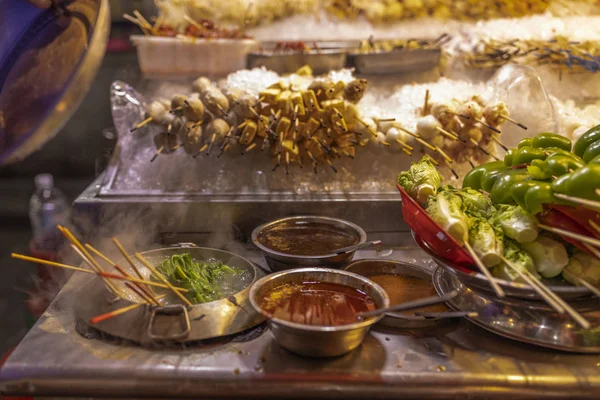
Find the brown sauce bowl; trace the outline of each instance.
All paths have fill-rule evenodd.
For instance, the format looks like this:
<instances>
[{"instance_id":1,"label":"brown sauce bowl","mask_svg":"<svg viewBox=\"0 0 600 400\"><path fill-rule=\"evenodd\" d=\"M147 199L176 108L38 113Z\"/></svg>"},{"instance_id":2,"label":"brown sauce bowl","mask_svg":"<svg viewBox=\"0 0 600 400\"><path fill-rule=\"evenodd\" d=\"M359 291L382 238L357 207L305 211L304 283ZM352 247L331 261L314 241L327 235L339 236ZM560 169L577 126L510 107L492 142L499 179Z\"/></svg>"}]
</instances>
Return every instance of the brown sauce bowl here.
<instances>
[{"instance_id":1,"label":"brown sauce bowl","mask_svg":"<svg viewBox=\"0 0 600 400\"><path fill-rule=\"evenodd\" d=\"M342 254L335 254L334 248L328 254L318 255L302 255L279 251L268 247L259 241L259 237L264 233L279 226L307 224L313 223L331 227L352 235L356 237L356 244L366 243L367 237L366 233L362 228L355 224L342 219L322 216L295 216L280 219L261 225L254 229L251 236L253 244L261 250L269 267L273 271L279 271L302 267L316 267L339 268L353 259L355 252L351 252Z\"/></svg>"},{"instance_id":2,"label":"brown sauce bowl","mask_svg":"<svg viewBox=\"0 0 600 400\"><path fill-rule=\"evenodd\" d=\"M276 342L282 347L296 354L313 357L333 357L345 354L357 348L363 341L372 325L379 321L384 315L376 316L349 324L333 326L322 326L302 324L272 317L260 307L261 300L269 290L284 284L311 282L335 283L352 287L366 293L373 301L376 308L388 307L389 301L387 294L380 286L362 276L346 271L321 268L300 268L278 272L265 276L252 285L249 295L250 302L254 309L268 320L268 324Z\"/></svg>"}]
</instances>

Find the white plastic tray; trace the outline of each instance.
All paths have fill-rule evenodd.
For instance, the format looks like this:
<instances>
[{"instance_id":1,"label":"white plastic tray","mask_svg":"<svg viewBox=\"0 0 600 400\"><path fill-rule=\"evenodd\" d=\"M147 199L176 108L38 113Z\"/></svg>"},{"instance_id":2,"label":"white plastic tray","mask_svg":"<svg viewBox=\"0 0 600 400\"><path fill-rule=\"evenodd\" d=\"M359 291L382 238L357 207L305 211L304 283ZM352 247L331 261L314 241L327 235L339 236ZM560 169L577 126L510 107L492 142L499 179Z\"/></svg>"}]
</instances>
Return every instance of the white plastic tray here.
<instances>
[{"instance_id":1,"label":"white plastic tray","mask_svg":"<svg viewBox=\"0 0 600 400\"><path fill-rule=\"evenodd\" d=\"M149 76L167 76L171 75L184 76L192 76L203 75L218 76L225 75L246 67L246 58L248 53L259 48L258 42L252 39L185 39L166 37L158 37L135 35L130 38L137 49L139 65L143 74Z\"/></svg>"}]
</instances>

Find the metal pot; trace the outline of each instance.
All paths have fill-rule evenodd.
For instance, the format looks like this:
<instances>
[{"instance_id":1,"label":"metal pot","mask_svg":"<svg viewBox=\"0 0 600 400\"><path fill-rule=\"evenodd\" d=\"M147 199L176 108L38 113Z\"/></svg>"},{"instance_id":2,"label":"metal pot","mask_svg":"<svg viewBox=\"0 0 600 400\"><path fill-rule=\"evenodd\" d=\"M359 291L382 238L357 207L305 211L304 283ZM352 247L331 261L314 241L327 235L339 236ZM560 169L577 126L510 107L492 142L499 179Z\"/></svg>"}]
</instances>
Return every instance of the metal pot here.
<instances>
[{"instance_id":1,"label":"metal pot","mask_svg":"<svg viewBox=\"0 0 600 400\"><path fill-rule=\"evenodd\" d=\"M95 329L115 337L131 340L138 343L159 342L186 342L213 338L235 334L251 328L262 322L264 318L249 305L248 296L251 285L266 274L248 260L235 254L222 250L184 245L177 245L176 247L164 248L141 253L153 266L175 254L190 253L196 260L218 259L231 266L251 271L252 279L242 290L227 298L191 306L176 304L161 306L144 305L119 316L91 325ZM132 298L115 298L107 292L101 280L94 278L79 291L75 311L79 321L87 325L92 317L133 304ZM133 260L140 269L145 278L149 278L150 272L134 258ZM116 263L126 270L129 266L124 259ZM133 275L134 271L128 271Z\"/></svg>"},{"instance_id":2,"label":"metal pot","mask_svg":"<svg viewBox=\"0 0 600 400\"><path fill-rule=\"evenodd\" d=\"M363 259L350 263L344 270L350 272L369 278L371 276L384 274L413 277L426 281L433 287L432 274L430 270L425 267L394 260L370 259ZM422 316L397 313L387 313L384 317L378 324L379 325L395 328L407 329L428 328L450 321L448 318L427 318Z\"/></svg>"},{"instance_id":3,"label":"metal pot","mask_svg":"<svg viewBox=\"0 0 600 400\"><path fill-rule=\"evenodd\" d=\"M316 223L327 224L355 235L358 240L357 244L365 243L367 238L366 232L362 228L355 224L345 220L337 218L318 216L295 216L280 219L261 225L254 229L251 236L253 244L262 251L266 261L271 270L278 271L301 267L319 267L340 268L346 263L352 260L355 252L351 252L342 254L332 254L311 256L305 255L296 255L279 252L269 248L260 243L258 238L261 233L278 226L285 225Z\"/></svg>"},{"instance_id":4,"label":"metal pot","mask_svg":"<svg viewBox=\"0 0 600 400\"><path fill-rule=\"evenodd\" d=\"M334 283L345 285L361 290L372 298L377 308L389 306L389 300L385 291L377 284L359 275L345 271L320 268L300 268L280 272L266 276L258 281L251 287L249 297L250 302L256 311L268 319L269 326L277 343L287 350L301 355L315 357L331 357L343 355L357 348L363 341L371 326L380 320L383 315L346 325L336 326L315 326L296 323L270 317L259 305L259 301L268 290L283 284L300 283L308 281Z\"/></svg>"}]
</instances>

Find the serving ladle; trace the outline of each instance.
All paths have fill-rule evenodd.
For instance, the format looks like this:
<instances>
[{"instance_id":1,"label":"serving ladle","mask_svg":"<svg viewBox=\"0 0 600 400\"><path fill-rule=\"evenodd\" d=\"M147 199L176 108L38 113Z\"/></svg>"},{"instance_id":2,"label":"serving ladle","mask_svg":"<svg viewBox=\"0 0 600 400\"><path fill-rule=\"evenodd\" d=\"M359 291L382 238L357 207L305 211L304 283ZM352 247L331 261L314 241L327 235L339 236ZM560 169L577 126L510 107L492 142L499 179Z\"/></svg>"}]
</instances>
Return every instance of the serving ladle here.
<instances>
[{"instance_id":1,"label":"serving ladle","mask_svg":"<svg viewBox=\"0 0 600 400\"><path fill-rule=\"evenodd\" d=\"M357 318L362 320L371 317L377 316L381 314L393 313L397 312L406 311L423 307L448 302L460 293L460 289L456 289L442 296L433 296L399 304L389 307L381 308L370 311L358 313ZM438 313L438 318L442 313Z\"/></svg>"},{"instance_id":2,"label":"serving ladle","mask_svg":"<svg viewBox=\"0 0 600 400\"><path fill-rule=\"evenodd\" d=\"M367 242L354 245L335 250L333 253L337 255L353 252L362 249L372 246L378 245L382 244L382 241L378 240L374 241L367 241Z\"/></svg>"}]
</instances>

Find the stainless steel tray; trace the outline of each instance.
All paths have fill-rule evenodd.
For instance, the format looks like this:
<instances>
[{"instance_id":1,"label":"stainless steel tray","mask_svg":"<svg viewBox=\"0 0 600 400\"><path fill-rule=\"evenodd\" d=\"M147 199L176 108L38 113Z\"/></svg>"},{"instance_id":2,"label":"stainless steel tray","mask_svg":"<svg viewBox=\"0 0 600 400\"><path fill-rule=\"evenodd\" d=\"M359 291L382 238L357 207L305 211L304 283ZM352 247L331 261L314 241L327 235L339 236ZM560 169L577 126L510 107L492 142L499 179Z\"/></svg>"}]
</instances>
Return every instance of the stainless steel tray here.
<instances>
[{"instance_id":1,"label":"stainless steel tray","mask_svg":"<svg viewBox=\"0 0 600 400\"><path fill-rule=\"evenodd\" d=\"M383 328L372 329L361 347L349 354L335 359L314 359L296 356L280 348L268 332L206 346L155 351L137 346L82 337L76 332L72 306L75 292L88 278L79 274L70 280L53 303L8 359L0 372L0 394L5 395L64 397L161 398L299 399L342 399L346 400L415 398L422 399L536 399L544 398L597 399L600 392L600 378L597 355L560 352L509 340L480 328L465 320L426 330L387 330ZM376 258L399 260L433 268L434 264L421 250L414 247L387 250L388 256ZM256 252L237 252L251 261L262 263L261 253ZM357 258L372 258L377 256L375 251L357 251Z\"/></svg>"},{"instance_id":2,"label":"stainless steel tray","mask_svg":"<svg viewBox=\"0 0 600 400\"><path fill-rule=\"evenodd\" d=\"M490 293L469 288L447 269L438 266L433 276L433 282L438 294L443 295L457 289L463 289L458 296L447 303L455 309L463 311L474 311L478 313L478 317L466 317L472 322L499 335L526 343L565 351L581 353L600 353L600 311L600 303L597 299L574 301L569 304L582 312L588 310L584 316L593 326L589 329L582 329L570 320L568 314L561 315L541 304L532 301L512 299L500 300Z\"/></svg>"},{"instance_id":3,"label":"stainless steel tray","mask_svg":"<svg viewBox=\"0 0 600 400\"><path fill-rule=\"evenodd\" d=\"M116 338L125 339L138 343L147 344L161 342L189 342L231 335L247 330L263 322L264 318L254 310L249 301L248 296L251 285L266 274L247 259L222 250L196 247L183 247L179 246L153 250L142 253L146 259L154 265L175 254L190 253L194 259L203 260L214 258L222 261L226 264L251 271L252 280L245 288L234 295L217 301L194 305L190 307L180 306L153 307L147 306L139 307L122 315L91 325L89 322L91 318L134 303L125 299L113 300L108 294L101 280L95 279L83 286L77 294L75 313L79 322L90 326L94 329ZM116 263L126 270L129 266L125 259ZM140 264L141 270L148 271ZM156 318L161 313L163 318ZM131 275L136 274L130 270Z\"/></svg>"},{"instance_id":4,"label":"stainless steel tray","mask_svg":"<svg viewBox=\"0 0 600 400\"><path fill-rule=\"evenodd\" d=\"M422 49L404 50L394 50L387 52L365 53L349 53L346 57L348 67L354 67L359 74L379 75L390 74L398 74L419 71L431 70L440 64L441 56L441 49Z\"/></svg>"},{"instance_id":5,"label":"stainless steel tray","mask_svg":"<svg viewBox=\"0 0 600 400\"><path fill-rule=\"evenodd\" d=\"M415 241L437 264L467 286L473 288L491 293L493 291L487 279L483 274L474 271L470 274L461 271L453 266L447 261L438 256L428 245L421 241L417 234L413 230L412 234ZM546 279L542 281L548 288L559 296L564 299L573 299L592 296L592 294L588 289L582 286L574 286L558 278ZM495 280L502 288L509 297L534 300L542 300L536 292L529 286L521 283L511 282L501 279L495 278Z\"/></svg>"},{"instance_id":6,"label":"stainless steel tray","mask_svg":"<svg viewBox=\"0 0 600 400\"><path fill-rule=\"evenodd\" d=\"M344 68L346 64L346 52L340 49L328 49L324 50L307 52L300 52L289 54L277 54L249 53L247 57L247 68L263 67L281 74L294 72L304 65L309 65L312 69L314 74L323 74L333 70L338 70Z\"/></svg>"}]
</instances>

